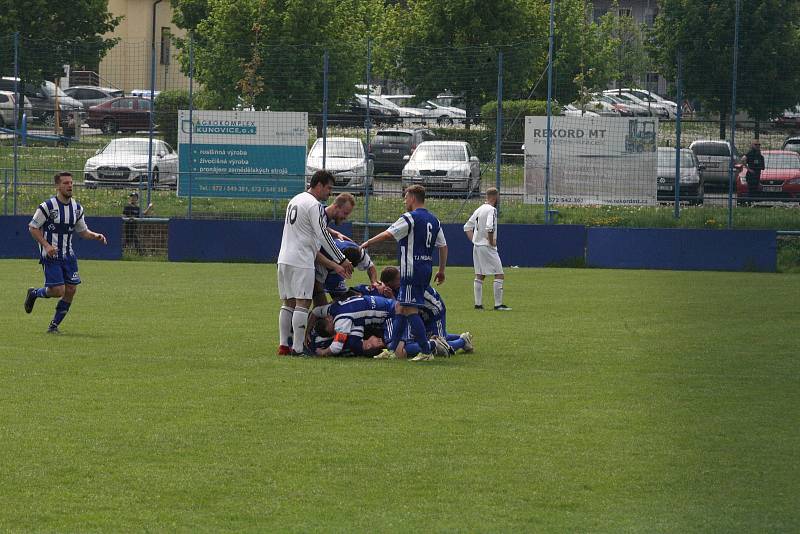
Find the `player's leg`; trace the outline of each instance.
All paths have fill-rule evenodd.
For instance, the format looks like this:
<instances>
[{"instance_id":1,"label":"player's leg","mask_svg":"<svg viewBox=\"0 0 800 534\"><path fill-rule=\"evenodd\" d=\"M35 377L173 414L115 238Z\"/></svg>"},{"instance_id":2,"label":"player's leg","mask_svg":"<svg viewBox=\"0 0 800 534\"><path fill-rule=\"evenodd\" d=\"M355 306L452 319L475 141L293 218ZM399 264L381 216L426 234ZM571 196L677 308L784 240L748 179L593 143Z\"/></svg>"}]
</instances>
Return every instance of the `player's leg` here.
<instances>
[{"instance_id":1,"label":"player's leg","mask_svg":"<svg viewBox=\"0 0 800 534\"><path fill-rule=\"evenodd\" d=\"M282 304L279 314L279 342L278 355L288 355L291 353L290 340L292 333L292 321L295 305L295 299L288 296L290 292L291 285L289 279L290 273L288 273L285 264L278 264L278 289Z\"/></svg>"},{"instance_id":2,"label":"player's leg","mask_svg":"<svg viewBox=\"0 0 800 534\"><path fill-rule=\"evenodd\" d=\"M24 305L25 313L31 313L37 298L61 298L64 294L64 287L65 281L60 260L42 260L42 265L45 281L43 286L39 288L28 288Z\"/></svg>"},{"instance_id":3,"label":"player's leg","mask_svg":"<svg viewBox=\"0 0 800 534\"><path fill-rule=\"evenodd\" d=\"M473 246L473 260L475 273L474 286L474 297L475 309L483 309L482 302L482 295L483 283L485 276L483 273L479 253L480 246Z\"/></svg>"},{"instance_id":4,"label":"player's leg","mask_svg":"<svg viewBox=\"0 0 800 534\"><path fill-rule=\"evenodd\" d=\"M485 256L482 259L485 270L485 274L492 274L494 277L493 287L494 299L494 309L498 311L509 311L512 309L504 304L504 273L499 255L496 249L490 247L486 247Z\"/></svg>"},{"instance_id":5,"label":"player's leg","mask_svg":"<svg viewBox=\"0 0 800 534\"><path fill-rule=\"evenodd\" d=\"M296 303L292 317L292 354L302 354L308 320L309 312L312 302L309 294L309 298L305 299L296 298ZM312 288L313 291L313 283Z\"/></svg>"},{"instance_id":6,"label":"player's leg","mask_svg":"<svg viewBox=\"0 0 800 534\"><path fill-rule=\"evenodd\" d=\"M48 328L48 332L57 334L59 326L65 317L69 310L78 286L81 282L78 273L77 259L73 257L62 260L61 266L63 275L65 282L62 295L56 306L55 313Z\"/></svg>"}]
</instances>

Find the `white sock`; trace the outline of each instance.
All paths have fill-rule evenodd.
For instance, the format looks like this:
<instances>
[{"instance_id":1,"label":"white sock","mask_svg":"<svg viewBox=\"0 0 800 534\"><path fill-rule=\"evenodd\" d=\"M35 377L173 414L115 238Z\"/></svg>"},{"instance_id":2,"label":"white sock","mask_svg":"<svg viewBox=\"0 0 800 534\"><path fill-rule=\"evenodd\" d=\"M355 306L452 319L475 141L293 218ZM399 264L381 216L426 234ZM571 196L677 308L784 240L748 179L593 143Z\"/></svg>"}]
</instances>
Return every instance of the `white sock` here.
<instances>
[{"instance_id":1,"label":"white sock","mask_svg":"<svg viewBox=\"0 0 800 534\"><path fill-rule=\"evenodd\" d=\"M287 306L281 306L279 314L279 331L280 345L285 346L289 346L289 339L292 334L292 320L294 309Z\"/></svg>"},{"instance_id":2,"label":"white sock","mask_svg":"<svg viewBox=\"0 0 800 534\"><path fill-rule=\"evenodd\" d=\"M305 337L309 311L305 308L299 307L295 307L292 317L292 321L293 341L292 350L298 353L302 353Z\"/></svg>"},{"instance_id":3,"label":"white sock","mask_svg":"<svg viewBox=\"0 0 800 534\"><path fill-rule=\"evenodd\" d=\"M474 279L474 291L475 305L482 305L482 297L483 281L478 279Z\"/></svg>"},{"instance_id":4,"label":"white sock","mask_svg":"<svg viewBox=\"0 0 800 534\"><path fill-rule=\"evenodd\" d=\"M493 284L494 294L494 300L495 306L503 305L503 287L504 279L495 279Z\"/></svg>"}]
</instances>

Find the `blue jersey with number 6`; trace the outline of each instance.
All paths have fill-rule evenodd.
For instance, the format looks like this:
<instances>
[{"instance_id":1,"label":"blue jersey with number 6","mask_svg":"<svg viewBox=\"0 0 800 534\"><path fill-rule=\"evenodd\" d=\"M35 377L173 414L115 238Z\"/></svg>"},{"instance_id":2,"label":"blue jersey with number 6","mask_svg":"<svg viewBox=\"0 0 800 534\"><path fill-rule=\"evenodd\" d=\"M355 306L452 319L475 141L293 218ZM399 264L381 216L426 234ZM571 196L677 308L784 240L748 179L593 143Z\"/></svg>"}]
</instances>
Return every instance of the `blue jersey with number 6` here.
<instances>
[{"instance_id":1,"label":"blue jersey with number 6","mask_svg":"<svg viewBox=\"0 0 800 534\"><path fill-rule=\"evenodd\" d=\"M401 284L426 287L430 284L432 274L433 256L434 248L446 246L446 241L439 220L425 208L418 208L412 211L404 213L388 230L398 242L398 253L400 264Z\"/></svg>"}]
</instances>

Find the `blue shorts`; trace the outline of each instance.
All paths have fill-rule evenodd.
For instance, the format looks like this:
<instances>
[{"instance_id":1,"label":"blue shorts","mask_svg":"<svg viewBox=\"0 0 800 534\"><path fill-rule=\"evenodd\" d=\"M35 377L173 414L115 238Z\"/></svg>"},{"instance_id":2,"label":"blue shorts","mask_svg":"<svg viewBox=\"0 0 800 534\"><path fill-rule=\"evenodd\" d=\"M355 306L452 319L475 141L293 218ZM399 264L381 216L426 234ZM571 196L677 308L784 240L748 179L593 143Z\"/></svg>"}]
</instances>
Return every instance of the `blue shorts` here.
<instances>
[{"instance_id":1,"label":"blue shorts","mask_svg":"<svg viewBox=\"0 0 800 534\"><path fill-rule=\"evenodd\" d=\"M423 306L425 302L424 295L427 286L414 285L408 284L401 284L397 296L397 301L404 306L412 306L419 307Z\"/></svg>"},{"instance_id":2,"label":"blue shorts","mask_svg":"<svg viewBox=\"0 0 800 534\"><path fill-rule=\"evenodd\" d=\"M77 259L74 255L61 259L41 259L41 263L45 274L45 287L51 287L63 285L77 285L81 283L78 271Z\"/></svg>"},{"instance_id":3,"label":"blue shorts","mask_svg":"<svg viewBox=\"0 0 800 534\"><path fill-rule=\"evenodd\" d=\"M446 327L446 322L444 313L437 319L428 318L425 322L426 332L430 335L436 335L443 338L447 336Z\"/></svg>"}]
</instances>

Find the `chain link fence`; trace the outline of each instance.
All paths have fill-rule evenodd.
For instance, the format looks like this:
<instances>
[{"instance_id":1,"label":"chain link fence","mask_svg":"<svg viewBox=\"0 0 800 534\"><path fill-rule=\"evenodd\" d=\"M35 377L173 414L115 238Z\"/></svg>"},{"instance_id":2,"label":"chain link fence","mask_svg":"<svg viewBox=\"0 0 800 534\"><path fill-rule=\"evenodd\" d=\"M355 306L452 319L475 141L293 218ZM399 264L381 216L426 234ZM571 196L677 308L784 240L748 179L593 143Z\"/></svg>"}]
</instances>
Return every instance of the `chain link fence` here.
<instances>
[{"instance_id":1,"label":"chain link fence","mask_svg":"<svg viewBox=\"0 0 800 534\"><path fill-rule=\"evenodd\" d=\"M482 201L482 193L492 185L501 191L501 220L508 223L649 227L800 229L800 156L775 151L800 148L792 139L800 124L786 114L758 122L740 113L734 121L699 107L689 94L670 105L644 89L633 99L628 91L582 93L572 102L551 102L552 124L602 125L606 119L625 120L616 140L622 151L652 153L647 169L632 174L640 201L632 205L593 200L574 202L559 192L557 180L541 190L546 197L534 193L536 176L567 178L581 198L612 188L620 200L631 194L621 177L622 158L585 165L586 154L575 149L560 149L552 137L551 161L526 144L526 116L536 115L546 122L547 69L538 52L546 48L546 39L501 47L374 49L369 41L332 51L322 46L255 47L250 41L203 44L167 37L154 47L148 42L119 41L98 64L85 63L86 50L65 48L52 39L21 43L12 36L0 36L0 64L7 66L0 84L0 207L3 215L32 213L38 203L53 194L52 175L66 169L75 175L75 194L90 216L122 216L137 191L139 215L126 221L126 256L162 258L166 255L166 222L171 218L277 220L283 217L286 202L317 167L334 171L338 190L357 194L357 208L351 217L360 233L394 220L402 208L402 191L411 183L423 183L430 192L429 206L445 222L463 222ZM276 141L260 128L243 133L242 153L215 155L198 140L198 117L230 117L245 124L261 111L282 112L269 128L292 130L293 142ZM701 200L688 194L673 147L689 148L694 142L736 140L727 160L681 150L704 183ZM757 138L768 159L783 173L754 192L738 169L729 170ZM54 54L64 58L65 70L45 75L35 69L39 58ZM709 80L722 93L731 93L730 80ZM676 173L681 175L678 200L674 195ZM556 64L555 83L567 83ZM679 80L661 81L664 88L677 87ZM673 162L663 173L657 159Z\"/></svg>"}]
</instances>

